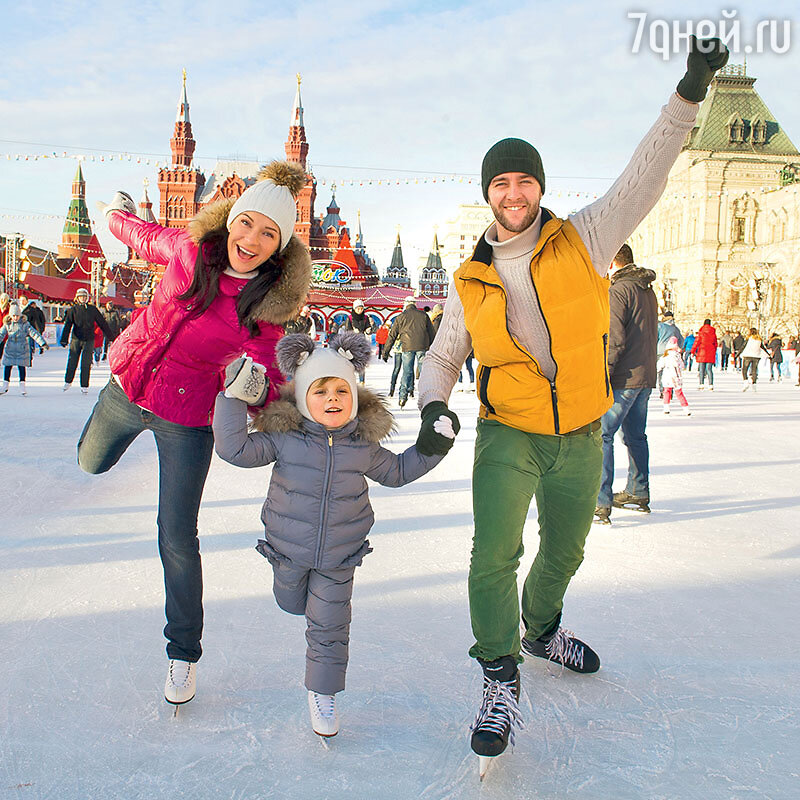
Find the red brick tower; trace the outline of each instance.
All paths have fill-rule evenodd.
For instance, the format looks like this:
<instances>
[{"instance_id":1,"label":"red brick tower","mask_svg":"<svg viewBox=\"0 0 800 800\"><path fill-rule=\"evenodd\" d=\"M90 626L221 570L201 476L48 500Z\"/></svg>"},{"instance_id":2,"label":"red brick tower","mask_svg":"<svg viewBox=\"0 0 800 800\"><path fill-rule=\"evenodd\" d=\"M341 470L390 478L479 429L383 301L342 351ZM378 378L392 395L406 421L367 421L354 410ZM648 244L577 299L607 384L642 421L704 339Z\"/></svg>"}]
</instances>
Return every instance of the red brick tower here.
<instances>
[{"instance_id":1,"label":"red brick tower","mask_svg":"<svg viewBox=\"0 0 800 800\"><path fill-rule=\"evenodd\" d=\"M303 112L300 90L301 76L297 74L297 87L285 150L287 160L299 162L308 172L307 182L297 198L297 205L298 213L295 234L305 245L310 246L313 233L312 228L314 221L314 205L316 198L316 181L307 166L307 157L309 148L304 127Z\"/></svg>"},{"instance_id":2,"label":"red brick tower","mask_svg":"<svg viewBox=\"0 0 800 800\"><path fill-rule=\"evenodd\" d=\"M184 69L182 92L179 102L173 137L170 141L172 156L172 167L159 169L158 185L161 197L159 223L168 227L185 227L199 209L197 199L205 181L204 176L191 166L196 143L192 135L186 86L186 73Z\"/></svg>"}]
</instances>

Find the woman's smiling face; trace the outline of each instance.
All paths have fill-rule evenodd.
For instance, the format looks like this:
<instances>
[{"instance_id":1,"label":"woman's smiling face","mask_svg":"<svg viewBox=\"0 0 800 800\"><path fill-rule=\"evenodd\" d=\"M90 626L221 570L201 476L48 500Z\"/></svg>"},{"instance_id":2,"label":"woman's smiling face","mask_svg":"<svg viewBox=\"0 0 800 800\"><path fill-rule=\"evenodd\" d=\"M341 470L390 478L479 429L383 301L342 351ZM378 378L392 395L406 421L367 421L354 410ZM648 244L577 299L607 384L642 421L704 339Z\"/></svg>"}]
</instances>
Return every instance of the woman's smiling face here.
<instances>
[{"instance_id":1,"label":"woman's smiling face","mask_svg":"<svg viewBox=\"0 0 800 800\"><path fill-rule=\"evenodd\" d=\"M248 273L267 261L277 250L280 244L280 229L274 221L262 213L254 211L247 211L238 215L231 224L227 246L227 254L231 268L238 273Z\"/></svg>"}]
</instances>

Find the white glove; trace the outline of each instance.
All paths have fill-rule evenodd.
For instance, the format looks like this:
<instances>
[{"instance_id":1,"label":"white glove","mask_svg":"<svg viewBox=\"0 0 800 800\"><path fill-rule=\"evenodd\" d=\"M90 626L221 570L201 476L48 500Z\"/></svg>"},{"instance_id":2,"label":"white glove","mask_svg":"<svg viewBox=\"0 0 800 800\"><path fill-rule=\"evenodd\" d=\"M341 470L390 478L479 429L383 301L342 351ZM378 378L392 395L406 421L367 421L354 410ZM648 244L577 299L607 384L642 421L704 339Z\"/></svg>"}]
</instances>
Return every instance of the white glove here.
<instances>
[{"instance_id":1,"label":"white glove","mask_svg":"<svg viewBox=\"0 0 800 800\"><path fill-rule=\"evenodd\" d=\"M107 218L110 213L115 210L121 210L136 215L137 211L136 206L130 195L123 191L117 191L114 196L111 202L107 204L99 200L96 204L97 209L104 214Z\"/></svg>"},{"instance_id":2,"label":"white glove","mask_svg":"<svg viewBox=\"0 0 800 800\"><path fill-rule=\"evenodd\" d=\"M433 427L434 431L439 434L446 437L446 438L455 439L455 433L453 428L452 421L449 417L442 415L434 422Z\"/></svg>"},{"instance_id":3,"label":"white glove","mask_svg":"<svg viewBox=\"0 0 800 800\"><path fill-rule=\"evenodd\" d=\"M266 400L269 386L269 379L266 375L266 368L262 365L254 362L252 357L240 357L226 367L224 396L242 400L250 406L262 406Z\"/></svg>"}]
</instances>

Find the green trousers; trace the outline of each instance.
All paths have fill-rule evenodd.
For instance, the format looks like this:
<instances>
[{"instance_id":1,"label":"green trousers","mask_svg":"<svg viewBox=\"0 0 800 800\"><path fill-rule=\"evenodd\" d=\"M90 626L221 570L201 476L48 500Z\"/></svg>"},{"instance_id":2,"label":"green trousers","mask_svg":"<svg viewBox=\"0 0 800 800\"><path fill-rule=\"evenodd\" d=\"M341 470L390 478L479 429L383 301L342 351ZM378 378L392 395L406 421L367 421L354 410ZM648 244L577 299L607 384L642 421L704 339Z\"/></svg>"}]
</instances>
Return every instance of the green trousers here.
<instances>
[{"instance_id":1,"label":"green trousers","mask_svg":"<svg viewBox=\"0 0 800 800\"><path fill-rule=\"evenodd\" d=\"M488 661L510 654L520 660L520 607L516 574L523 551L523 528L532 498L536 497L540 538L539 549L525 582L522 597L522 613L528 638L536 638L551 631L559 622L566 588L583 560L584 544L592 522L602 469L602 439L600 431L571 436L526 433L492 420L478 420L473 479L474 536L469 575L469 594L472 628L476 640L469 655Z\"/></svg>"}]
</instances>

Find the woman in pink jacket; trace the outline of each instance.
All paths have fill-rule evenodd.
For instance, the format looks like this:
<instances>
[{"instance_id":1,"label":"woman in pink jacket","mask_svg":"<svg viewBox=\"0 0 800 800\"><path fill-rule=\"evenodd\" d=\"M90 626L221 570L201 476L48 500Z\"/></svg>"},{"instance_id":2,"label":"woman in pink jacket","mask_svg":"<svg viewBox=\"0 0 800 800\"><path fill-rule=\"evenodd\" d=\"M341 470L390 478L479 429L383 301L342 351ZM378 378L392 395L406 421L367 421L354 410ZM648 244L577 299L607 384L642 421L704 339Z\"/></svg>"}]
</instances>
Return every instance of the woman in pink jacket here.
<instances>
[{"instance_id":1,"label":"woman in pink jacket","mask_svg":"<svg viewBox=\"0 0 800 800\"><path fill-rule=\"evenodd\" d=\"M294 317L308 293L312 265L307 248L293 235L296 214L295 198L307 179L300 165L274 161L236 201L225 200L203 209L185 231L144 222L136 216L131 197L119 191L110 205L102 207L112 233L147 261L167 267L149 306L115 341L107 353L112 377L102 392L78 442L78 462L83 470L93 474L109 471L139 434L148 429L154 433L159 462L158 544L165 576L168 671L164 697L175 705L191 700L195 692L195 665L200 657L203 618L201 565L197 529L198 511L213 449L212 416L216 395L224 387L226 366L245 353L267 369L255 404L263 405L275 399L283 379L275 363L275 345L283 334L283 323Z\"/></svg>"}]
</instances>

